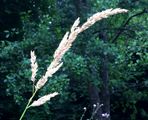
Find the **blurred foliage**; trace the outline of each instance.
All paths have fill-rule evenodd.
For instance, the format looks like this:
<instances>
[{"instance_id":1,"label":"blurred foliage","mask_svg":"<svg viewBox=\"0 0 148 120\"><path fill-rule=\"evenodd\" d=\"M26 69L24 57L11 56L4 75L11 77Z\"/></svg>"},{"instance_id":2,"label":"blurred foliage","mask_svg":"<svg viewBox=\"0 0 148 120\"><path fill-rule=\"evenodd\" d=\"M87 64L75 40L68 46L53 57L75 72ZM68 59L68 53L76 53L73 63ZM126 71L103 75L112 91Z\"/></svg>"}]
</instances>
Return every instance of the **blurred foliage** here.
<instances>
[{"instance_id":1,"label":"blurred foliage","mask_svg":"<svg viewBox=\"0 0 148 120\"><path fill-rule=\"evenodd\" d=\"M79 120L83 112L83 107L91 108L90 103L90 98L88 94L88 87L90 82L97 86L101 90L100 69L101 64L100 59L102 54L107 55L109 60L109 70L111 101L111 116L113 120L118 120L119 118L122 120L144 120L148 119L148 75L147 77L148 69L148 45L147 38L148 34L147 15L147 11L139 16L132 18L128 24L123 28L121 27L129 17L147 8L147 0L114 0L110 1L98 0L30 0L26 1L10 0L1 0L0 9L0 71L0 88L1 92L0 94L1 98L0 109L0 119L16 120L18 119L32 92L32 83L30 80L31 73L30 66L30 51L35 50L37 56L37 60L39 64L38 79L45 73L46 69L52 60L53 59L52 55L57 47L66 31L70 28L72 24L77 17L81 17L82 22L94 13L109 8L114 8L119 7L128 9L130 13L123 15L123 14L114 16L99 22L79 36L68 53L63 57L64 64L60 70L53 76L35 98L36 99L46 94L55 91L59 91L60 95L54 98L46 104L40 107L32 108L28 111L25 117L26 120ZM106 43L99 38L101 31L106 32L108 36L108 42ZM111 41L118 33L122 29L125 29L115 42ZM89 109L86 117L87 119L91 113ZM101 24L105 21L105 26Z\"/></svg>"}]
</instances>

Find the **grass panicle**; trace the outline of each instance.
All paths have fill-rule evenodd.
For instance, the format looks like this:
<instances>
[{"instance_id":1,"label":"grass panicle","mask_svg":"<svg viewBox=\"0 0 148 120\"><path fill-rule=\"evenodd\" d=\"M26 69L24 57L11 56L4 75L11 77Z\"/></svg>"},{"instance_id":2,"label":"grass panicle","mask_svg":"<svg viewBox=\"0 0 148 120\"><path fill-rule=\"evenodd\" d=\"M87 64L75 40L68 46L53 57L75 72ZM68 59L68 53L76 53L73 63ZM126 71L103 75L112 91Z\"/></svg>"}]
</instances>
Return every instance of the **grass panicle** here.
<instances>
[{"instance_id":1,"label":"grass panicle","mask_svg":"<svg viewBox=\"0 0 148 120\"><path fill-rule=\"evenodd\" d=\"M104 11L100 12L97 13L93 15L89 18L87 20L84 24L80 25L80 18L76 19L76 20L72 26L69 32L66 32L66 33L63 38L58 47L55 51L53 56L53 60L47 69L45 73L38 81L35 78L37 73L38 67L37 61L36 60L36 56L34 51L31 51L31 70L32 72L31 81L33 81L33 93L28 102L28 103L25 108L19 120L22 120L28 108L42 105L43 104L50 100L52 98L59 94L56 92L46 95L40 98L36 101L33 101L34 96L35 96L39 89L41 89L44 85L45 87L46 82L47 82L49 77L52 77L54 73L55 73L60 69L63 64L62 62L62 58L65 54L71 47L73 43L76 39L79 34L90 27L98 21L104 18L106 18L112 15L114 15L120 13L124 13L128 11L125 9L115 8L117 9L108 9ZM35 85L34 82L37 81L37 83Z\"/></svg>"}]
</instances>

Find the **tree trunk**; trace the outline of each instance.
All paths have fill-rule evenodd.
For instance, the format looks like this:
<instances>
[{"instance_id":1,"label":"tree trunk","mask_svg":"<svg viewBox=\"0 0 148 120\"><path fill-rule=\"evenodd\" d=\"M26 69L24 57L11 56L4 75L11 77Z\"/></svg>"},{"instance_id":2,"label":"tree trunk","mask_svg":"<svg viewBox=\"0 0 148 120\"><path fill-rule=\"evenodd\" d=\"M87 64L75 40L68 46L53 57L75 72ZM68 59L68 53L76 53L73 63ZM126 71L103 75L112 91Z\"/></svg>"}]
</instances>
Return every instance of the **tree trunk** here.
<instances>
[{"instance_id":1,"label":"tree trunk","mask_svg":"<svg viewBox=\"0 0 148 120\"><path fill-rule=\"evenodd\" d=\"M98 102L100 105L100 99L99 92L98 88L94 85L90 83L89 84L89 90L90 102L92 109L92 115L94 111L93 112L94 108L94 103L96 106ZM96 115L95 113L94 116L94 118L93 116L94 120L102 120L102 108L100 107L97 111Z\"/></svg>"},{"instance_id":2,"label":"tree trunk","mask_svg":"<svg viewBox=\"0 0 148 120\"><path fill-rule=\"evenodd\" d=\"M102 65L101 68L101 75L100 75L102 80L102 84L101 97L102 95L101 99L102 98L101 100L103 104L102 111L104 113L105 113L109 114L108 118L106 115L106 117L102 117L103 119L101 120L110 120L110 100L109 85L109 68L108 64L109 64L108 58L106 54L102 53L101 64ZM106 44L107 40L107 36L105 30L102 34L101 32L101 38Z\"/></svg>"},{"instance_id":3,"label":"tree trunk","mask_svg":"<svg viewBox=\"0 0 148 120\"><path fill-rule=\"evenodd\" d=\"M102 110L104 112L102 113L106 113L110 115L110 98L109 87L109 83L108 68L108 60L106 55L105 54L102 58L102 68L101 72L102 84L102 91L101 89L102 100L101 100L103 104ZM110 117L103 117L103 120L110 120Z\"/></svg>"}]
</instances>

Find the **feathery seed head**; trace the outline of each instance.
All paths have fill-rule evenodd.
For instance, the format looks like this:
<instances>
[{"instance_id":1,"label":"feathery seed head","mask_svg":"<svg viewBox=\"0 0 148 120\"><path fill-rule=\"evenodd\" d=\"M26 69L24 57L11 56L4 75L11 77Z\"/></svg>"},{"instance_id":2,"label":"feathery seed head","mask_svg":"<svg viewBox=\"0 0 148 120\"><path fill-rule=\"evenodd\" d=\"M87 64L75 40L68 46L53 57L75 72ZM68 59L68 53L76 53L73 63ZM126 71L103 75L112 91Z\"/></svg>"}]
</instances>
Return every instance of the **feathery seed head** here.
<instances>
[{"instance_id":1,"label":"feathery seed head","mask_svg":"<svg viewBox=\"0 0 148 120\"><path fill-rule=\"evenodd\" d=\"M46 95L40 98L36 101L35 101L29 106L32 107L38 106L42 105L48 101L52 98L56 96L57 95L59 94L56 92L54 92L54 93Z\"/></svg>"},{"instance_id":2,"label":"feathery seed head","mask_svg":"<svg viewBox=\"0 0 148 120\"><path fill-rule=\"evenodd\" d=\"M47 70L44 76L40 79L39 80L36 85L35 87L37 90L42 88L46 83L48 81L48 77L52 77L52 76L56 71L60 69L60 68L63 64L64 63L59 63L59 64L55 66L55 64L51 64L55 61L53 61L47 69Z\"/></svg>"},{"instance_id":3,"label":"feathery seed head","mask_svg":"<svg viewBox=\"0 0 148 120\"><path fill-rule=\"evenodd\" d=\"M35 81L36 74L38 70L38 65L36 61L36 56L34 51L31 51L31 60L30 58L31 64L31 68L32 74L31 79L34 83Z\"/></svg>"},{"instance_id":4,"label":"feathery seed head","mask_svg":"<svg viewBox=\"0 0 148 120\"><path fill-rule=\"evenodd\" d=\"M129 10L117 8L115 9L108 9L104 11L100 12L99 12L95 14L89 18L87 20L81 27L81 32L87 29L95 23L100 20L104 18L106 18L112 15L120 13L124 13L128 11Z\"/></svg>"},{"instance_id":5,"label":"feathery seed head","mask_svg":"<svg viewBox=\"0 0 148 120\"><path fill-rule=\"evenodd\" d=\"M72 44L78 35L80 33L87 29L98 21L104 18L106 18L110 16L115 14L127 12L127 10L118 8L114 9L108 9L104 11L100 12L97 13L92 16L93 17L88 18L86 22L81 26L79 26L80 21L79 18L75 21L71 28L70 32L66 32L66 33L63 38L61 42L55 52L53 58L54 56L54 58L49 67L48 67L46 72L44 76L38 81L36 85L36 89L39 89L44 86L47 81L48 77L51 77L62 65L61 60L65 53L71 48ZM35 64L34 65L35 67Z\"/></svg>"},{"instance_id":6,"label":"feathery seed head","mask_svg":"<svg viewBox=\"0 0 148 120\"><path fill-rule=\"evenodd\" d=\"M73 32L77 29L80 22L80 18L77 18L72 27L71 28L71 32Z\"/></svg>"}]
</instances>

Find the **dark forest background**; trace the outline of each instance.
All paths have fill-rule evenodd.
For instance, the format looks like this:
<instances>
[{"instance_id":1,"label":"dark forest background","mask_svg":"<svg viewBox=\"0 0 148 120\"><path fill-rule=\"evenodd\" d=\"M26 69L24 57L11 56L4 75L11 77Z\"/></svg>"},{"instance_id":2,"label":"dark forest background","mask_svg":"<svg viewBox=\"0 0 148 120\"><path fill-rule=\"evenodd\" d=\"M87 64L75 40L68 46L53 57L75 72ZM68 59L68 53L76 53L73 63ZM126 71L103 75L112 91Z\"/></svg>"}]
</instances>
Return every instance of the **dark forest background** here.
<instances>
[{"instance_id":1,"label":"dark forest background","mask_svg":"<svg viewBox=\"0 0 148 120\"><path fill-rule=\"evenodd\" d=\"M0 120L18 120L32 92L32 84L30 79L31 75L30 64L30 51L35 50L39 66L38 79L45 72L52 59L52 55L57 47L66 31L69 30L74 21L80 16L82 22L86 21L88 17L97 12L112 8L121 8L128 9L129 13L116 15L100 21L88 30L81 34L68 52L63 58L64 64L60 70L52 77L36 97L37 98L49 93L56 91L60 93L60 95L54 98L49 102L42 106L29 109L24 119L27 120L79 120L83 113L83 108L86 107L87 109L84 119L89 119L93 111L93 105L99 103L104 105L97 111L94 117L94 120L98 119L103 120L148 120L148 38L148 1L146 0L0 0ZM106 118L99 116L104 113L110 114L110 118Z\"/></svg>"}]
</instances>

